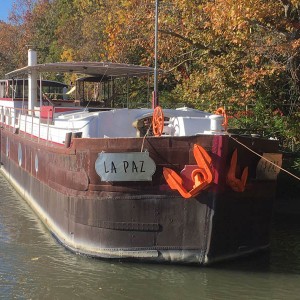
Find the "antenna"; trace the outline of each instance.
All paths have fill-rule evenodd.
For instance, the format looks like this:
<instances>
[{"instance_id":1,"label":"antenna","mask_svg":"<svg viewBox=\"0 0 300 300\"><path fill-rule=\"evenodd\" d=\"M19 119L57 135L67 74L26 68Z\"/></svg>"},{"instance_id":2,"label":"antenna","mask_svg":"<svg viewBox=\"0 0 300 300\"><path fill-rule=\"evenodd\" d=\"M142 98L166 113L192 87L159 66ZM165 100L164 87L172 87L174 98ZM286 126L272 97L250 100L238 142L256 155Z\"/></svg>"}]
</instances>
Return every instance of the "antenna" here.
<instances>
[{"instance_id":1,"label":"antenna","mask_svg":"<svg viewBox=\"0 0 300 300\"><path fill-rule=\"evenodd\" d=\"M158 70L157 65L158 47L158 14L159 0L156 0L155 3L155 51L154 56L155 56L154 75L154 88L152 102L153 109L157 106L159 105L158 96Z\"/></svg>"}]
</instances>

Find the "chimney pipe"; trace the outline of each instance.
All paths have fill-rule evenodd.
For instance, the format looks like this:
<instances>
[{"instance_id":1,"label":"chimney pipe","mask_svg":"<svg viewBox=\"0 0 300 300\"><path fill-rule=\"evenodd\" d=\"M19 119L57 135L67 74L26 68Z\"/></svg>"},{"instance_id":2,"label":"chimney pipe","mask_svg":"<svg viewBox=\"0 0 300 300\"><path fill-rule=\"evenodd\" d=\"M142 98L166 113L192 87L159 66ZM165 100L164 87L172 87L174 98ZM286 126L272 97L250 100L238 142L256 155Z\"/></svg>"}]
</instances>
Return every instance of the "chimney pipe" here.
<instances>
[{"instance_id":1,"label":"chimney pipe","mask_svg":"<svg viewBox=\"0 0 300 300\"><path fill-rule=\"evenodd\" d=\"M34 107L37 106L37 71L33 69L29 71L28 76L28 107L30 115L31 113L33 114ZM28 52L28 67L37 65L37 52L29 47Z\"/></svg>"}]
</instances>

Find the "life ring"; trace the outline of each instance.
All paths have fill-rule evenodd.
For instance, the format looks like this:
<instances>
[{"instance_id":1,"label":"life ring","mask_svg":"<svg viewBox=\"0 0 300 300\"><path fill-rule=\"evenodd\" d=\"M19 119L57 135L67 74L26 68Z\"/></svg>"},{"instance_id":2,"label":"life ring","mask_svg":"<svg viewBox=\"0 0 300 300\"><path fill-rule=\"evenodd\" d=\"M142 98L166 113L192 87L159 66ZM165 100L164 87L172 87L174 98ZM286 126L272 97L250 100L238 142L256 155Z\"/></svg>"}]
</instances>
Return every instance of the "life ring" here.
<instances>
[{"instance_id":1,"label":"life ring","mask_svg":"<svg viewBox=\"0 0 300 300\"><path fill-rule=\"evenodd\" d=\"M164 114L162 109L160 106L156 106L158 107L155 107L153 114L152 126L154 135L157 136L161 136L163 132L164 126Z\"/></svg>"},{"instance_id":2,"label":"life ring","mask_svg":"<svg viewBox=\"0 0 300 300\"><path fill-rule=\"evenodd\" d=\"M219 108L215 111L215 114L220 115L222 115L224 119L223 123L222 124L222 125L226 131L228 127L228 117L225 109L221 107Z\"/></svg>"}]
</instances>

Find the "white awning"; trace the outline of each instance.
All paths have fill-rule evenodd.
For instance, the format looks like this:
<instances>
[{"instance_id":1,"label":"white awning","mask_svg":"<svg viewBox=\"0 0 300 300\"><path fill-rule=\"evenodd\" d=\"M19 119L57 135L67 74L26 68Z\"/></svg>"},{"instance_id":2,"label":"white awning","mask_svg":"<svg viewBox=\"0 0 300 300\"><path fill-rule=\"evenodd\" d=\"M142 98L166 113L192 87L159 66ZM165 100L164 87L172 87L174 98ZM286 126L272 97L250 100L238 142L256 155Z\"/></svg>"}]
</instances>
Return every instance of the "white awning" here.
<instances>
[{"instance_id":1,"label":"white awning","mask_svg":"<svg viewBox=\"0 0 300 300\"><path fill-rule=\"evenodd\" d=\"M33 66L29 66L7 73L6 76L8 78L14 78L27 75L31 70L35 70L39 72L45 72L68 73L73 73L94 76L124 77L142 76L154 73L154 69L150 67L138 66L137 65L125 64L106 62L60 62L54 63L41 64Z\"/></svg>"}]
</instances>

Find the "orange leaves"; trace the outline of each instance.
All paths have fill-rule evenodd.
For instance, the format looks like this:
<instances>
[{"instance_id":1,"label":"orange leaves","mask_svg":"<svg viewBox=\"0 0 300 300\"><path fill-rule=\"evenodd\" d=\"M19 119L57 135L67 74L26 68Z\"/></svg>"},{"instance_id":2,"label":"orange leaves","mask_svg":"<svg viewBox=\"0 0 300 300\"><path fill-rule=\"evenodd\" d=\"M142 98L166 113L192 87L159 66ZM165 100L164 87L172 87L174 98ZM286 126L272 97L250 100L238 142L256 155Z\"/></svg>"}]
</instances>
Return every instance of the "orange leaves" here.
<instances>
[{"instance_id":1,"label":"orange leaves","mask_svg":"<svg viewBox=\"0 0 300 300\"><path fill-rule=\"evenodd\" d=\"M298 40L293 40L291 43L291 48L294 50L299 50L300 46L300 39L296 39Z\"/></svg>"},{"instance_id":2,"label":"orange leaves","mask_svg":"<svg viewBox=\"0 0 300 300\"><path fill-rule=\"evenodd\" d=\"M244 85L248 88L255 85L260 78L261 76L265 74L265 70L256 70L248 68L245 68L243 76Z\"/></svg>"},{"instance_id":3,"label":"orange leaves","mask_svg":"<svg viewBox=\"0 0 300 300\"><path fill-rule=\"evenodd\" d=\"M102 44L109 60L117 61L128 62L128 56L131 56L131 49L143 48L148 52L150 47L149 43L153 34L154 29L153 25L153 13L154 7L149 7L150 1L136 1L123 0L112 2L110 4L102 14L101 17L103 21L103 32L105 35L104 43ZM149 23L152 35L149 35Z\"/></svg>"},{"instance_id":4,"label":"orange leaves","mask_svg":"<svg viewBox=\"0 0 300 300\"><path fill-rule=\"evenodd\" d=\"M71 49L64 49L61 55L61 60L63 61L70 62L74 61L74 51Z\"/></svg>"},{"instance_id":5,"label":"orange leaves","mask_svg":"<svg viewBox=\"0 0 300 300\"><path fill-rule=\"evenodd\" d=\"M217 0L212 2L208 2L204 9L209 16L211 29L218 35L220 35L228 41L236 45L242 46L245 41L250 38L253 30L257 25L268 26L268 24L264 24L267 18L269 23L280 14L282 10L278 10L278 2L269 2L262 0Z\"/></svg>"},{"instance_id":6,"label":"orange leaves","mask_svg":"<svg viewBox=\"0 0 300 300\"><path fill-rule=\"evenodd\" d=\"M262 67L254 68L250 68L246 67L244 70L242 77L242 80L246 88L251 88L255 87L256 84L263 81L265 79L263 78L272 77L274 74L279 73L284 70L279 66L260 66Z\"/></svg>"},{"instance_id":7,"label":"orange leaves","mask_svg":"<svg viewBox=\"0 0 300 300\"><path fill-rule=\"evenodd\" d=\"M203 0L199 1L183 0L159 1L159 37L158 58L159 66L169 71L161 83L167 86L168 98L172 94L180 102L197 107L204 105L237 104L254 101L262 95L271 98L287 98L292 94L281 90L291 88L289 83L300 78L299 64L300 58L299 20L296 13L299 8L299 0L290 0L290 15L285 16L284 8L280 1L252 0ZM96 0L54 0L50 1L35 1L35 11L28 14L33 18L24 19L25 25L20 29L16 28L14 34L10 34L7 27L3 32L2 48L9 49L6 42L8 36L11 41L10 46L15 43L26 44L33 42L45 52L42 58L49 61L64 60L105 60L141 64L153 66L154 60L154 0L122 0L116 1ZM15 57L24 57L23 47L19 52ZM22 34L22 38L14 39L14 35ZM291 68L292 76L288 77ZM294 86L299 86L296 80Z\"/></svg>"}]
</instances>

